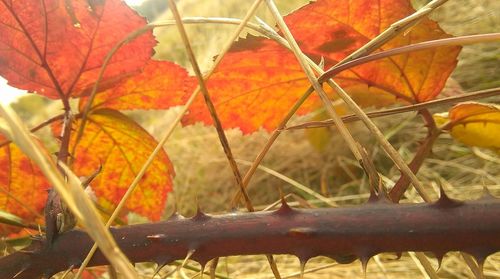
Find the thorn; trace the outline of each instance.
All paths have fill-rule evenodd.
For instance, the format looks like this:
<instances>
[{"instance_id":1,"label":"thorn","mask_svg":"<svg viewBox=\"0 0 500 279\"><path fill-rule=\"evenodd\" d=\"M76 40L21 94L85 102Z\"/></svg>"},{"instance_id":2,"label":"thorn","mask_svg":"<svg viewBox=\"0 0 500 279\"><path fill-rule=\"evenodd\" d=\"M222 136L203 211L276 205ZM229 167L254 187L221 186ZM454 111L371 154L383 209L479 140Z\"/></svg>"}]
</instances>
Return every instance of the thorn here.
<instances>
[{"instance_id":1,"label":"thorn","mask_svg":"<svg viewBox=\"0 0 500 279\"><path fill-rule=\"evenodd\" d=\"M196 251L195 249L190 249L192 250L189 250L186 256L186 257L182 263L179 267L179 269L184 267L187 262Z\"/></svg>"},{"instance_id":2,"label":"thorn","mask_svg":"<svg viewBox=\"0 0 500 279\"><path fill-rule=\"evenodd\" d=\"M204 276L205 264L201 264L200 273L199 277L202 279L203 279Z\"/></svg>"},{"instance_id":3,"label":"thorn","mask_svg":"<svg viewBox=\"0 0 500 279\"><path fill-rule=\"evenodd\" d=\"M203 213L199 205L197 207L197 211L195 215L192 218L192 220L199 221L210 219L211 217Z\"/></svg>"},{"instance_id":4,"label":"thorn","mask_svg":"<svg viewBox=\"0 0 500 279\"><path fill-rule=\"evenodd\" d=\"M302 279L304 278L304 274L305 268L307 261L301 260L300 261L300 278Z\"/></svg>"},{"instance_id":5,"label":"thorn","mask_svg":"<svg viewBox=\"0 0 500 279\"><path fill-rule=\"evenodd\" d=\"M156 275L158 275L160 271L166 264L166 262L164 263L157 263L157 267L154 272L152 276L153 279Z\"/></svg>"},{"instance_id":6,"label":"thorn","mask_svg":"<svg viewBox=\"0 0 500 279\"><path fill-rule=\"evenodd\" d=\"M489 190L486 185L483 185L483 191L482 195L480 199L483 200L490 200L495 199L495 198Z\"/></svg>"},{"instance_id":7,"label":"thorn","mask_svg":"<svg viewBox=\"0 0 500 279\"><path fill-rule=\"evenodd\" d=\"M173 212L172 215L170 215L167 219L167 221L171 221L176 220L183 219L183 216L182 216L176 212Z\"/></svg>"},{"instance_id":8,"label":"thorn","mask_svg":"<svg viewBox=\"0 0 500 279\"><path fill-rule=\"evenodd\" d=\"M444 255L444 253L440 253L442 252L439 253L435 253L435 257L438 262L438 266L436 270L437 271L439 271L441 267Z\"/></svg>"},{"instance_id":9,"label":"thorn","mask_svg":"<svg viewBox=\"0 0 500 279\"><path fill-rule=\"evenodd\" d=\"M393 203L388 197L386 192L381 185L379 186L378 199L377 198L376 203L393 204Z\"/></svg>"},{"instance_id":10,"label":"thorn","mask_svg":"<svg viewBox=\"0 0 500 279\"><path fill-rule=\"evenodd\" d=\"M378 196L376 192L373 187L370 187L370 195L368 200L367 203L376 203L378 200Z\"/></svg>"},{"instance_id":11,"label":"thorn","mask_svg":"<svg viewBox=\"0 0 500 279\"><path fill-rule=\"evenodd\" d=\"M484 278L484 265L485 259L483 258L481 259L476 259L478 265L479 277L478 279Z\"/></svg>"},{"instance_id":12,"label":"thorn","mask_svg":"<svg viewBox=\"0 0 500 279\"><path fill-rule=\"evenodd\" d=\"M438 200L434 203L435 206L445 208L451 208L461 206L463 203L464 202L453 199L449 198L445 192L444 189L441 184L439 184L440 190L440 196Z\"/></svg>"},{"instance_id":13,"label":"thorn","mask_svg":"<svg viewBox=\"0 0 500 279\"><path fill-rule=\"evenodd\" d=\"M371 256L361 256L360 259L362 266L362 267L364 278L366 278L367 268L368 263L371 258Z\"/></svg>"},{"instance_id":14,"label":"thorn","mask_svg":"<svg viewBox=\"0 0 500 279\"><path fill-rule=\"evenodd\" d=\"M293 213L294 210L289 206L284 198L281 198L281 204L280 208L273 212L276 214L289 214Z\"/></svg>"},{"instance_id":15,"label":"thorn","mask_svg":"<svg viewBox=\"0 0 500 279\"><path fill-rule=\"evenodd\" d=\"M273 212L276 214L289 214L293 212L293 209L288 205L286 201L286 197L283 192L281 186L278 186L278 190L280 195L280 200L281 204L280 208Z\"/></svg>"},{"instance_id":16,"label":"thorn","mask_svg":"<svg viewBox=\"0 0 500 279\"><path fill-rule=\"evenodd\" d=\"M61 279L65 279L69 273L71 273L73 269L75 266L74 264L72 265L65 271L61 277Z\"/></svg>"},{"instance_id":17,"label":"thorn","mask_svg":"<svg viewBox=\"0 0 500 279\"><path fill-rule=\"evenodd\" d=\"M402 252L398 252L397 251L395 260L400 260L402 256Z\"/></svg>"},{"instance_id":18,"label":"thorn","mask_svg":"<svg viewBox=\"0 0 500 279\"><path fill-rule=\"evenodd\" d=\"M219 260L219 258L215 258L211 261L210 270L210 277L211 279L215 279L216 277L216 270Z\"/></svg>"}]
</instances>

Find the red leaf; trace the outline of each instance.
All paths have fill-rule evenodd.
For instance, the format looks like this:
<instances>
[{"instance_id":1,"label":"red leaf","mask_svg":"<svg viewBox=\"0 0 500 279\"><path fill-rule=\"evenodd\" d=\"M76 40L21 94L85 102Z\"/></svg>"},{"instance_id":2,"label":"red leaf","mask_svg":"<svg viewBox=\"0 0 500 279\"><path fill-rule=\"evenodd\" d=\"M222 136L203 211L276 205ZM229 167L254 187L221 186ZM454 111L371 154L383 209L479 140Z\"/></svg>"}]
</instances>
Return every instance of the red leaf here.
<instances>
[{"instance_id":1,"label":"red leaf","mask_svg":"<svg viewBox=\"0 0 500 279\"><path fill-rule=\"evenodd\" d=\"M92 108L110 108L118 110L145 109L166 109L170 107L184 104L194 88L194 79L189 77L187 71L182 67L171 62L150 60L139 74L123 80L112 88L99 93L94 100ZM80 102L80 110L83 110L88 98L82 98Z\"/></svg>"},{"instance_id":2,"label":"red leaf","mask_svg":"<svg viewBox=\"0 0 500 279\"><path fill-rule=\"evenodd\" d=\"M0 148L0 186L0 210L7 211L20 217L25 221L32 222L41 216L45 203L49 186L48 182L35 164L30 161L28 157L23 154L21 150L11 143ZM19 228L0 224L0 235L4 236L20 230ZM0 135L0 142L4 142L5 138Z\"/></svg>"},{"instance_id":3,"label":"red leaf","mask_svg":"<svg viewBox=\"0 0 500 279\"><path fill-rule=\"evenodd\" d=\"M4 76L12 86L34 92L52 98L75 97L84 94L95 82L104 58L111 48L131 32L146 24L145 20L119 0L95 1L56 0L40 1L11 1L1 0L0 5L0 33L2 37L0 44L0 75ZM114 55L104 75L103 85L108 85L126 76L136 73L150 57L155 41L150 31L124 46Z\"/></svg>"}]
</instances>

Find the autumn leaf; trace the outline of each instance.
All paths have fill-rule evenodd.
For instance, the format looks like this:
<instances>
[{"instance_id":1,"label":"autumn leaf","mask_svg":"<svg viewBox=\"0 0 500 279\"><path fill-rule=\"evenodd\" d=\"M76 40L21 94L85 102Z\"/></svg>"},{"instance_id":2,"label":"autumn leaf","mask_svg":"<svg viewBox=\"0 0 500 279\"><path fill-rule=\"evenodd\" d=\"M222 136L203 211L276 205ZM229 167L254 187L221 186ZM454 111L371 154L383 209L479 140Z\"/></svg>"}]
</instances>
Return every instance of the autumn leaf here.
<instances>
[{"instance_id":1,"label":"autumn leaf","mask_svg":"<svg viewBox=\"0 0 500 279\"><path fill-rule=\"evenodd\" d=\"M119 0L95 1L58 0L40 1L11 1L1 0L0 5L0 33L2 37L0 44L0 75L6 78L11 86L30 91L52 98L64 98L85 95L96 80L104 58L115 44L126 37L129 33L146 24L145 20ZM123 46L113 57L103 77L102 86L109 86L120 79L138 72L150 57L155 41L151 32L149 32Z\"/></svg>"},{"instance_id":2,"label":"autumn leaf","mask_svg":"<svg viewBox=\"0 0 500 279\"><path fill-rule=\"evenodd\" d=\"M181 105L185 103L189 95L194 90L194 79L190 77L185 69L178 65L168 61L160 61L150 60L139 74L123 80L112 88L104 91L97 94L92 105L93 108L111 108L117 110L148 109L166 109L175 106ZM81 98L80 105L80 109L82 112L88 98Z\"/></svg>"},{"instance_id":3,"label":"autumn leaf","mask_svg":"<svg viewBox=\"0 0 500 279\"><path fill-rule=\"evenodd\" d=\"M73 155L75 159L73 169L78 176L88 176L94 173L102 164L102 171L91 184L92 189L97 196L99 204L108 210L112 210L111 206L117 204L121 199L138 172L157 144L156 140L146 131L136 123L120 112L108 109L103 109L95 111L90 115L82 138ZM167 194L172 188L172 180L174 173L172 165L165 152L161 151L143 177L139 185L126 204L127 209L156 221L160 218L165 205ZM54 133L58 134L61 128L59 123L54 129ZM79 119L75 124L76 130L80 123Z\"/></svg>"},{"instance_id":4,"label":"autumn leaf","mask_svg":"<svg viewBox=\"0 0 500 279\"><path fill-rule=\"evenodd\" d=\"M447 126L452 136L459 141L470 146L474 146L497 149L500 149L500 106L494 104L490 104L471 102L467 102L458 104L451 108L448 113L434 115L434 117L438 123L442 124L449 122Z\"/></svg>"},{"instance_id":5,"label":"autumn leaf","mask_svg":"<svg viewBox=\"0 0 500 279\"><path fill-rule=\"evenodd\" d=\"M237 42L229 53L224 58L216 71L207 82L208 89L224 128L233 128L238 127L245 133L250 133L262 127L268 130L273 130L289 109L303 94L310 84L297 63L293 54L274 42L263 38L250 36L248 39ZM202 121L207 124L212 124L210 115L202 98L198 98L191 107L187 116L183 120L183 124L190 124L198 121ZM305 113L312 110L318 105L312 100L303 105L302 109Z\"/></svg>"},{"instance_id":6,"label":"autumn leaf","mask_svg":"<svg viewBox=\"0 0 500 279\"><path fill-rule=\"evenodd\" d=\"M245 133L252 132L263 126L266 130L273 130L289 109L304 92L309 84L294 56L287 49L268 39L250 36L245 39L240 39L225 57L207 84L218 113L225 128L239 127ZM326 68L330 67L367 42L393 23L414 12L407 0L375 1L320 0L304 7L285 17L287 23L302 49L312 60L318 62L324 57ZM393 104L397 101L415 103L432 99L441 91L447 78L455 66L460 47L444 47L386 58L365 64L339 74L335 79L362 106L383 106ZM448 37L435 22L425 19L407 33L397 37L382 48L392 48L424 41ZM200 97L193 105L183 123L188 124L200 121L211 125L211 119ZM320 107L320 103L314 97L301 107L300 113L310 112Z\"/></svg>"},{"instance_id":7,"label":"autumn leaf","mask_svg":"<svg viewBox=\"0 0 500 279\"><path fill-rule=\"evenodd\" d=\"M0 185L0 211L10 212L21 218L27 222L32 222L40 218L42 212L44 207L47 195L47 191L50 187L46 179L36 165L30 161L28 157L24 155L20 149L13 144L9 143L4 145L0 149ZM4 236L21 230L17 227L0 224L0 235ZM3 142L7 139L0 135L0 141Z\"/></svg>"},{"instance_id":8,"label":"autumn leaf","mask_svg":"<svg viewBox=\"0 0 500 279\"><path fill-rule=\"evenodd\" d=\"M327 1L323 0L303 7L285 18L296 39L304 52L313 57L324 57L327 68L331 66L359 48L398 20L403 18L414 12L409 0L384 0L380 1L364 0L351 1L347 0ZM437 48L400 55L375 61L353 69L338 76L336 80L345 88L363 85L373 94L388 94L412 103L430 100L436 97L440 92L457 62L456 58L461 48L456 46ZM437 23L427 19L423 19L406 33L398 36L380 48L384 50L425 41L451 37L439 28Z\"/></svg>"}]
</instances>

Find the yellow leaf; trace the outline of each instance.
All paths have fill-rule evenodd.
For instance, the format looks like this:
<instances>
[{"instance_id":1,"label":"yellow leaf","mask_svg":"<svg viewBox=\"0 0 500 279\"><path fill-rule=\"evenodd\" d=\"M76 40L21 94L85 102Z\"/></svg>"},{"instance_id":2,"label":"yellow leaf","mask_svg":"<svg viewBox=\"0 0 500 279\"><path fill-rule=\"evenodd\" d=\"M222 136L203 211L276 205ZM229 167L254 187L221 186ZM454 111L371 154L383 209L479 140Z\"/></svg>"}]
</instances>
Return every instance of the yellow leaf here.
<instances>
[{"instance_id":1,"label":"yellow leaf","mask_svg":"<svg viewBox=\"0 0 500 279\"><path fill-rule=\"evenodd\" d=\"M493 104L469 102L458 104L451 108L448 114L447 118L450 123L448 125L451 135L456 139L467 145L474 146L496 149L500 149L500 106ZM434 116L437 122L442 122L446 115L440 114Z\"/></svg>"}]
</instances>

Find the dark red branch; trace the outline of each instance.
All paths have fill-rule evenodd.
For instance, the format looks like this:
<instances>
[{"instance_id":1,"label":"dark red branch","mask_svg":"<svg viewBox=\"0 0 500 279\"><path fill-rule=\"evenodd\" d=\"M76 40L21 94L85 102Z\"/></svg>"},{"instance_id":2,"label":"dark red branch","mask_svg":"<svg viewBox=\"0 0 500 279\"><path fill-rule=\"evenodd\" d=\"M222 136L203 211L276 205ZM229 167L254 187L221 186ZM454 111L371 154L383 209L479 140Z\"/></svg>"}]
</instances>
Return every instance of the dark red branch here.
<instances>
[{"instance_id":1,"label":"dark red branch","mask_svg":"<svg viewBox=\"0 0 500 279\"><path fill-rule=\"evenodd\" d=\"M186 257L188 251L195 251L191 258L203 264L213 258L233 255L270 254L292 254L298 256L302 262L319 255L328 256L343 262L351 261L357 258L366 261L372 256L381 252L428 251L440 256L449 251L461 251L469 253L481 262L490 254L500 251L500 222L496 222L500 213L500 200L488 196L477 201L459 202L443 196L438 202L431 204L393 204L382 200L372 199L373 202L358 207L308 210L291 209L285 204L278 211L210 216L199 213L192 218L175 217L163 222L122 227L111 230L118 244L132 262L155 262L161 265ZM50 275L81 263L93 243L85 231L73 230L59 236L46 250L40 241L35 241L28 248L0 259L0 278L11 278L17 274L17 278L37 278L44 275ZM97 251L89 266L109 264L103 255Z\"/></svg>"},{"instance_id":2,"label":"dark red branch","mask_svg":"<svg viewBox=\"0 0 500 279\"><path fill-rule=\"evenodd\" d=\"M415 175L423 164L424 160L431 154L434 143L441 133L441 131L437 128L434 120L431 113L427 109L419 110L419 113L422 117L428 130L428 133L426 137L421 143L419 148L415 154L412 160L408 165L411 170ZM392 201L397 203L402 197L404 193L408 188L410 183L410 179L405 175L402 174L401 176L389 193L389 197Z\"/></svg>"}]
</instances>

